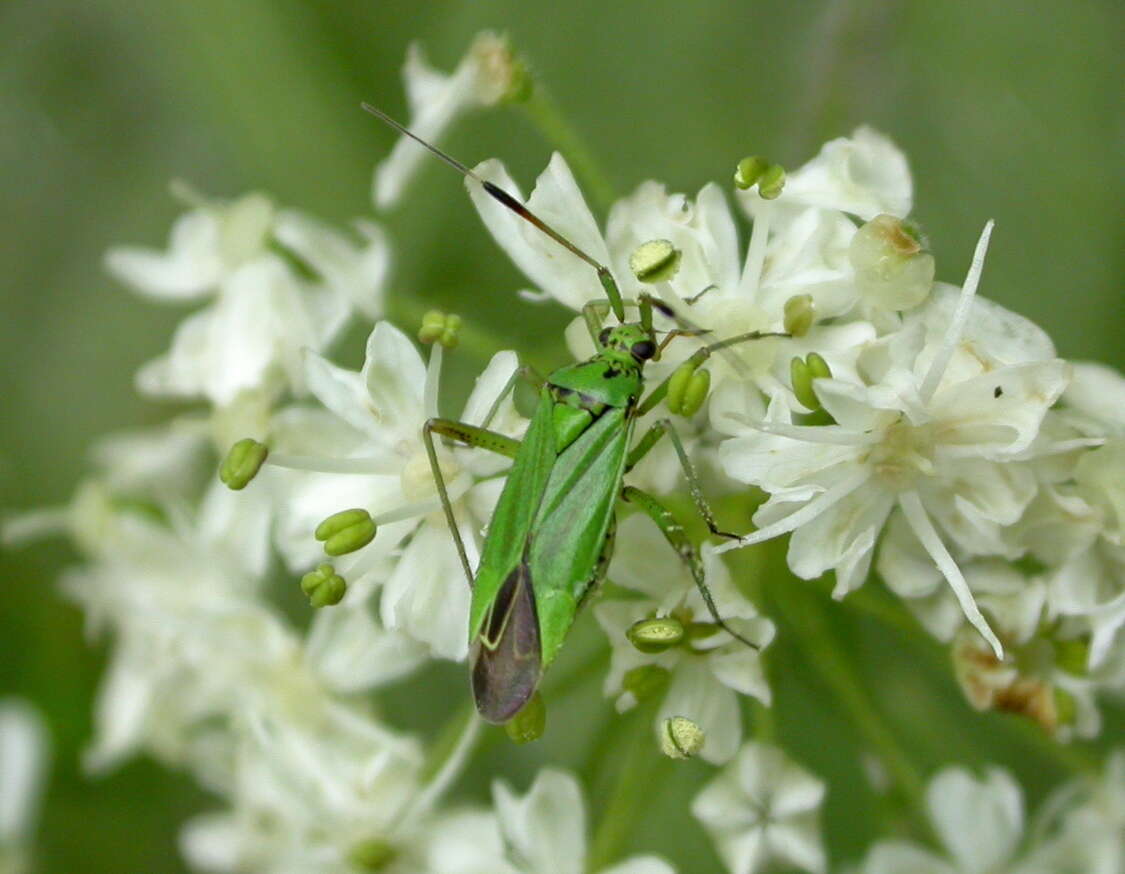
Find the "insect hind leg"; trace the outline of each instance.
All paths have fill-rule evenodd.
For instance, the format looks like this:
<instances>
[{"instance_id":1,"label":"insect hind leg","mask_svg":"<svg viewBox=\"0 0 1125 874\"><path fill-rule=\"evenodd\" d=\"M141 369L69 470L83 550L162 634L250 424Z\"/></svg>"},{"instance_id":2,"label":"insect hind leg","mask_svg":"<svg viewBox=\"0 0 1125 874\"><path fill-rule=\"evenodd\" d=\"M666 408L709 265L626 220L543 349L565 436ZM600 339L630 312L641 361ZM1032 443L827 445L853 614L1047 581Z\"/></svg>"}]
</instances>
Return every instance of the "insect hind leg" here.
<instances>
[{"instance_id":1,"label":"insect hind leg","mask_svg":"<svg viewBox=\"0 0 1125 874\"><path fill-rule=\"evenodd\" d=\"M750 640L733 628L720 614L709 589L706 584L703 565L698 553L682 528L670 511L651 495L633 486L625 486L622 492L622 499L639 507L654 523L688 568L708 610L715 623L737 640L756 651L761 649L760 645Z\"/></svg>"}]
</instances>

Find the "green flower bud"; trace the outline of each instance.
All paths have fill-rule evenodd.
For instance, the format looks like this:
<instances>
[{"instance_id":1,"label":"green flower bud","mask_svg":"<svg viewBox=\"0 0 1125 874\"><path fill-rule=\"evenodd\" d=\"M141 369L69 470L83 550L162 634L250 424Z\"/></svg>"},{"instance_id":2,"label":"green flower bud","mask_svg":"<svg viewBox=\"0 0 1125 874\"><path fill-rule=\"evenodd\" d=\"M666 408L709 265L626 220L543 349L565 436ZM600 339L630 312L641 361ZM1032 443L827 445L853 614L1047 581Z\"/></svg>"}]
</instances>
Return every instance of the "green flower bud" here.
<instances>
[{"instance_id":1,"label":"green flower bud","mask_svg":"<svg viewBox=\"0 0 1125 874\"><path fill-rule=\"evenodd\" d=\"M682 414L685 398L692 379L697 368L697 364L689 360L676 369L669 379L665 401L665 405L671 413L678 415Z\"/></svg>"},{"instance_id":2,"label":"green flower bud","mask_svg":"<svg viewBox=\"0 0 1125 874\"><path fill-rule=\"evenodd\" d=\"M791 361L790 372L791 384L797 400L804 406L810 410L815 411L821 408L820 402L813 389L812 382L813 377L808 364L799 357L794 357Z\"/></svg>"},{"instance_id":3,"label":"green flower bud","mask_svg":"<svg viewBox=\"0 0 1125 874\"><path fill-rule=\"evenodd\" d=\"M314 535L317 540L324 542L324 550L328 555L337 556L355 551L367 545L376 536L377 528L368 511L360 508L339 511L322 521L315 530Z\"/></svg>"},{"instance_id":4,"label":"green flower bud","mask_svg":"<svg viewBox=\"0 0 1125 874\"><path fill-rule=\"evenodd\" d=\"M332 564L322 564L317 569L306 574L302 578L300 584L303 591L309 597L311 606L318 608L334 605L340 602L347 590L346 582L340 575L336 574Z\"/></svg>"},{"instance_id":5,"label":"green flower bud","mask_svg":"<svg viewBox=\"0 0 1125 874\"><path fill-rule=\"evenodd\" d=\"M351 848L347 855L347 859L350 864L361 871L374 873L385 870L396 858L398 854L396 849L386 841L378 838L373 838L362 841Z\"/></svg>"},{"instance_id":6,"label":"green flower bud","mask_svg":"<svg viewBox=\"0 0 1125 874\"><path fill-rule=\"evenodd\" d=\"M243 438L235 443L230 449L220 466L219 473L220 480L232 490L241 490L255 477L268 455L268 450L265 445L251 438Z\"/></svg>"},{"instance_id":7,"label":"green flower bud","mask_svg":"<svg viewBox=\"0 0 1125 874\"><path fill-rule=\"evenodd\" d=\"M668 670L657 665L647 664L630 669L625 673L622 683L623 690L632 694L638 701L642 701L657 697L663 694L668 685L670 674Z\"/></svg>"},{"instance_id":8,"label":"green flower bud","mask_svg":"<svg viewBox=\"0 0 1125 874\"><path fill-rule=\"evenodd\" d=\"M711 379L709 370L701 369L694 373L685 390L681 404L680 415L687 417L694 415L701 407L706 399L709 391Z\"/></svg>"},{"instance_id":9,"label":"green flower bud","mask_svg":"<svg viewBox=\"0 0 1125 874\"><path fill-rule=\"evenodd\" d=\"M705 743L705 734L702 728L690 719L680 716L675 716L664 720L660 735L661 748L665 755L671 758L680 760L693 757L699 753Z\"/></svg>"},{"instance_id":10,"label":"green flower bud","mask_svg":"<svg viewBox=\"0 0 1125 874\"><path fill-rule=\"evenodd\" d=\"M786 177L785 169L779 164L771 164L763 173L758 181L758 187L759 195L764 199L769 200L776 199L782 192Z\"/></svg>"},{"instance_id":11,"label":"green flower bud","mask_svg":"<svg viewBox=\"0 0 1125 874\"><path fill-rule=\"evenodd\" d=\"M525 744L539 739L544 734L546 719L546 708L541 694L537 691L525 705L504 726L505 732L514 743Z\"/></svg>"},{"instance_id":12,"label":"green flower bud","mask_svg":"<svg viewBox=\"0 0 1125 874\"><path fill-rule=\"evenodd\" d=\"M935 275L935 263L932 255L923 251L917 231L894 216L881 214L860 227L852 239L849 249L849 258L856 273L856 287L867 301L883 309L904 310L918 305L929 295Z\"/></svg>"},{"instance_id":13,"label":"green flower bud","mask_svg":"<svg viewBox=\"0 0 1125 874\"><path fill-rule=\"evenodd\" d=\"M438 310L430 310L423 317L422 324L418 334L419 341L425 344L439 343L443 346L451 349L456 348L459 342L459 331L462 324L461 316L454 314L446 314Z\"/></svg>"},{"instance_id":14,"label":"green flower bud","mask_svg":"<svg viewBox=\"0 0 1125 874\"><path fill-rule=\"evenodd\" d=\"M644 653L653 654L663 652L678 645L684 638L684 626L679 620L671 616L638 620L627 630L626 635L635 648Z\"/></svg>"},{"instance_id":15,"label":"green flower bud","mask_svg":"<svg viewBox=\"0 0 1125 874\"><path fill-rule=\"evenodd\" d=\"M784 331L795 337L804 337L808 332L815 321L815 306L811 295L805 294L794 296L788 299L784 306Z\"/></svg>"},{"instance_id":16,"label":"green flower bud","mask_svg":"<svg viewBox=\"0 0 1125 874\"><path fill-rule=\"evenodd\" d=\"M747 190L757 183L769 166L769 162L765 158L758 156L749 156L738 162L734 176L734 182L737 188Z\"/></svg>"},{"instance_id":17,"label":"green flower bud","mask_svg":"<svg viewBox=\"0 0 1125 874\"><path fill-rule=\"evenodd\" d=\"M673 278L678 271L682 253L664 238L643 243L632 252L629 260L630 268L638 280L645 283L654 283Z\"/></svg>"},{"instance_id":18,"label":"green flower bud","mask_svg":"<svg viewBox=\"0 0 1125 874\"><path fill-rule=\"evenodd\" d=\"M1062 670L1072 675L1083 676L1087 674L1089 654L1089 644L1086 640L1078 638L1054 641L1055 664Z\"/></svg>"}]
</instances>

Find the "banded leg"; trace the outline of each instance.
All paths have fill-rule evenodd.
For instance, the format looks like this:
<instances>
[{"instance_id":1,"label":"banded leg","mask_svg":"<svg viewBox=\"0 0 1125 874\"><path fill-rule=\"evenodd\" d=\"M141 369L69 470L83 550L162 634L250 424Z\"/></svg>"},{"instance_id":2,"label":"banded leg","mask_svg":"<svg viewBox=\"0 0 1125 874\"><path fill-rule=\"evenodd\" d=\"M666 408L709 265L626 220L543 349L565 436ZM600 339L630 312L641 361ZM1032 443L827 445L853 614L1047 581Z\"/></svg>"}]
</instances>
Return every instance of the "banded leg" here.
<instances>
[{"instance_id":1,"label":"banded leg","mask_svg":"<svg viewBox=\"0 0 1125 874\"><path fill-rule=\"evenodd\" d=\"M456 546L468 582L471 588L474 577L455 517L437 455L433 437L435 433L471 447L482 448L513 459L520 445L519 441L486 429L454 420L431 418L423 426L422 435L441 505Z\"/></svg>"},{"instance_id":2,"label":"banded leg","mask_svg":"<svg viewBox=\"0 0 1125 874\"><path fill-rule=\"evenodd\" d=\"M728 539L739 539L740 535L724 531L718 528L714 515L706 499L700 482L680 437L670 419L663 419L654 424L642 437L626 459L626 468L627 472L643 459L666 433L672 443L676 452L693 500L699 513L712 534Z\"/></svg>"},{"instance_id":3,"label":"banded leg","mask_svg":"<svg viewBox=\"0 0 1125 874\"><path fill-rule=\"evenodd\" d=\"M622 492L622 499L639 507L654 523L688 568L711 616L717 625L733 637L754 650L759 650L760 646L733 629L721 616L706 584L703 564L697 552L684 531L669 510L662 505L656 498L632 486L625 486Z\"/></svg>"}]
</instances>

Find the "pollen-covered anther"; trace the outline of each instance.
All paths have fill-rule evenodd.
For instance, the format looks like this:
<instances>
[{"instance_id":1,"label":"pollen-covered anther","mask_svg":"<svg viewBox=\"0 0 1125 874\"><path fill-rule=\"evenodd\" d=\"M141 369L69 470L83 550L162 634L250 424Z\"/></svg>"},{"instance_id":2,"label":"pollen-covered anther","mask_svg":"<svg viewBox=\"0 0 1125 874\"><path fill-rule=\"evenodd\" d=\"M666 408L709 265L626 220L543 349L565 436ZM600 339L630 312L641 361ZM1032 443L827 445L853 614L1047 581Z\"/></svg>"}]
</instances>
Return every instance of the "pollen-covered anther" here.
<instances>
[{"instance_id":1,"label":"pollen-covered anther","mask_svg":"<svg viewBox=\"0 0 1125 874\"><path fill-rule=\"evenodd\" d=\"M422 324L418 334L419 341L428 345L436 342L446 348L453 349L459 344L459 333L462 323L461 317L456 314L447 314L438 310L429 310L423 317Z\"/></svg>"},{"instance_id":2,"label":"pollen-covered anther","mask_svg":"<svg viewBox=\"0 0 1125 874\"><path fill-rule=\"evenodd\" d=\"M241 490L254 479L268 455L268 450L265 445L251 438L243 438L235 443L228 452L219 469L220 480L232 490Z\"/></svg>"},{"instance_id":3,"label":"pollen-covered anther","mask_svg":"<svg viewBox=\"0 0 1125 874\"><path fill-rule=\"evenodd\" d=\"M678 645L683 641L685 631L683 623L673 616L640 619L627 630L626 635L635 648L641 652L648 654L660 653Z\"/></svg>"},{"instance_id":4,"label":"pollen-covered anther","mask_svg":"<svg viewBox=\"0 0 1125 874\"><path fill-rule=\"evenodd\" d=\"M660 734L661 748L665 755L671 758L680 760L694 757L702 750L706 736L704 730L692 720L682 716L674 716L663 720Z\"/></svg>"},{"instance_id":5,"label":"pollen-covered anther","mask_svg":"<svg viewBox=\"0 0 1125 874\"><path fill-rule=\"evenodd\" d=\"M327 563L319 566L314 570L304 575L300 583L302 590L309 598L311 606L315 608L320 608L337 604L344 596L347 590L347 584L343 577L336 573L332 565Z\"/></svg>"},{"instance_id":6,"label":"pollen-covered anther","mask_svg":"<svg viewBox=\"0 0 1125 874\"><path fill-rule=\"evenodd\" d=\"M632 252L629 259L630 268L637 280L644 283L654 283L670 280L678 272L682 253L667 239L658 239L643 243Z\"/></svg>"},{"instance_id":7,"label":"pollen-covered anther","mask_svg":"<svg viewBox=\"0 0 1125 874\"><path fill-rule=\"evenodd\" d=\"M338 512L328 517L318 525L314 533L317 540L323 542L326 554L333 556L343 555L357 550L365 546L373 540L377 532L377 526L366 509L355 508Z\"/></svg>"}]
</instances>

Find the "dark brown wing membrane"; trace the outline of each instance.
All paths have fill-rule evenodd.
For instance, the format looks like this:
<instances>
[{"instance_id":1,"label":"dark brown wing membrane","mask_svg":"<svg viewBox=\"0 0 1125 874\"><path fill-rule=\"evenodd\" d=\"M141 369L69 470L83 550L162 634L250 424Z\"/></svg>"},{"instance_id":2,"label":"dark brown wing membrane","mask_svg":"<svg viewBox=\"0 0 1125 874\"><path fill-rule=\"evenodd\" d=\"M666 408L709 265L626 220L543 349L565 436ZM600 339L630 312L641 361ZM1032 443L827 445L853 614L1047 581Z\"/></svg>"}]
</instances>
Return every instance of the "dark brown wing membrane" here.
<instances>
[{"instance_id":1,"label":"dark brown wing membrane","mask_svg":"<svg viewBox=\"0 0 1125 874\"><path fill-rule=\"evenodd\" d=\"M532 696L539 682L541 670L541 644L537 614L528 566L525 561L521 561L502 584L480 636L474 641L471 656L471 682L477 708L482 718L491 723L502 724L512 718Z\"/></svg>"}]
</instances>

